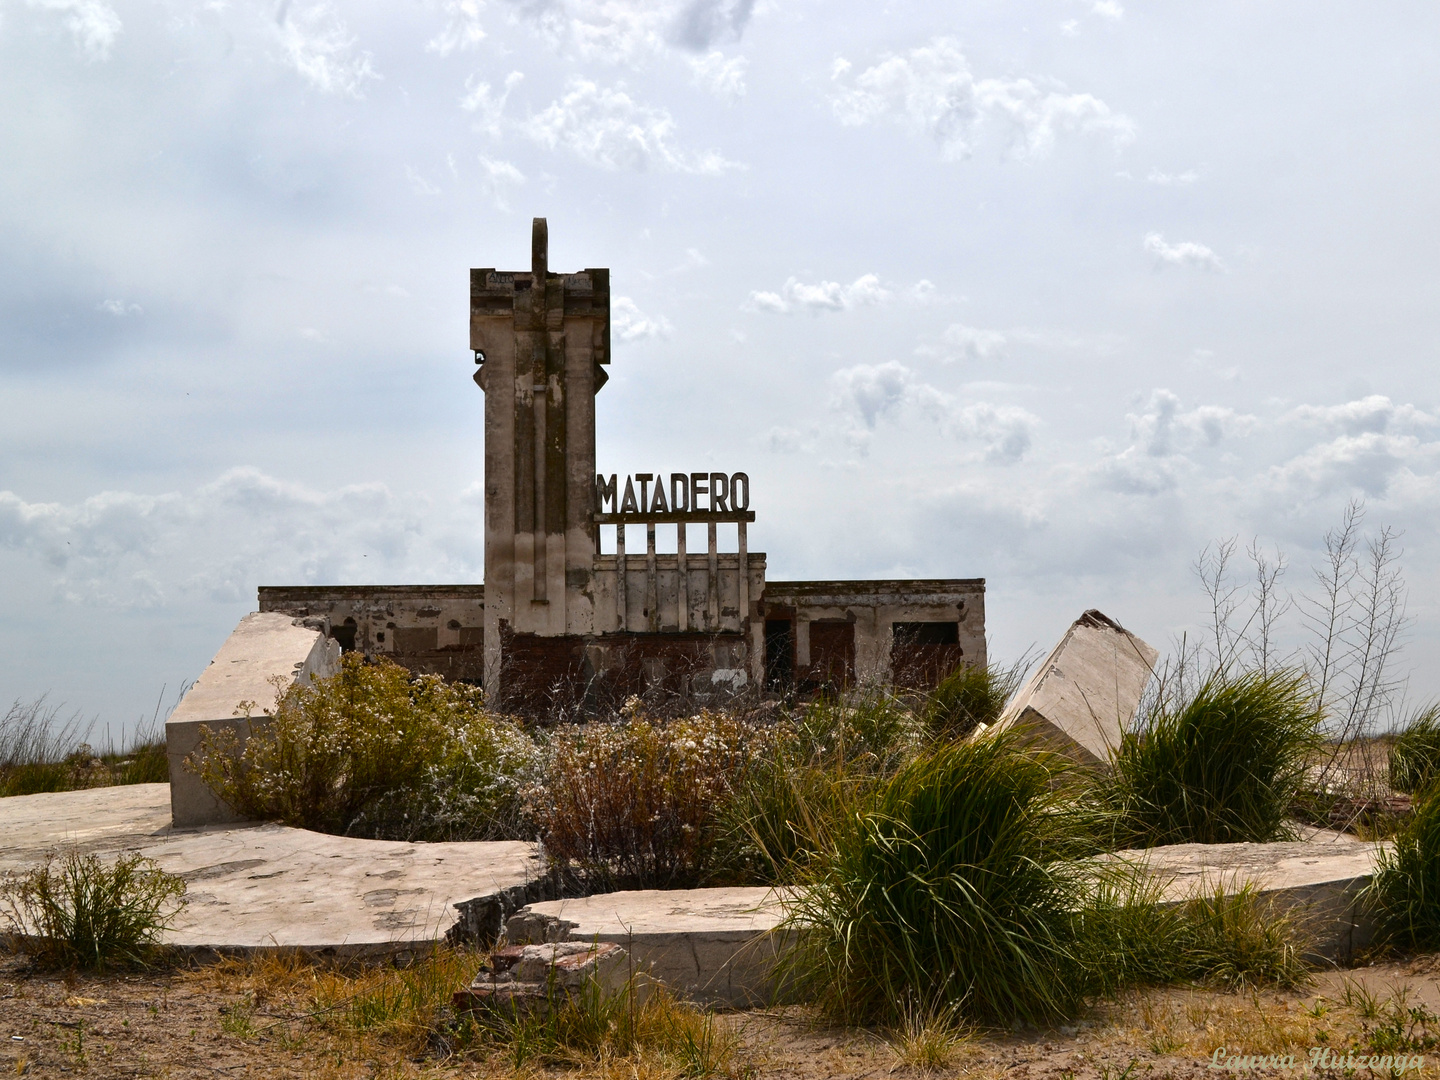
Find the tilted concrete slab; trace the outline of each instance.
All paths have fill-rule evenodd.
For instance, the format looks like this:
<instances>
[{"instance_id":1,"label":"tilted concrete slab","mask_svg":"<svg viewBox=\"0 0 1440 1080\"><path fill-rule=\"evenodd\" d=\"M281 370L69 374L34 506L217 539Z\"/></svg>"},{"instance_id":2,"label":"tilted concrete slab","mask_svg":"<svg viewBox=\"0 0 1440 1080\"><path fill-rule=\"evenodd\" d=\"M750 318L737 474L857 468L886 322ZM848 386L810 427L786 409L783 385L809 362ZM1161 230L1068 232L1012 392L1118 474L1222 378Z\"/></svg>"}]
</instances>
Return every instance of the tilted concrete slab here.
<instances>
[{"instance_id":1,"label":"tilted concrete slab","mask_svg":"<svg viewBox=\"0 0 1440 1080\"><path fill-rule=\"evenodd\" d=\"M274 613L252 613L244 617L167 720L166 731L173 823L178 827L193 827L241 820L237 813L220 801L198 776L185 768L185 759L199 746L201 726L236 729L242 740L248 738L253 723L263 723L262 717L272 711L280 691L296 682L332 674L338 669L340 648L337 642L285 615ZM247 708L255 721L244 720Z\"/></svg>"},{"instance_id":2,"label":"tilted concrete slab","mask_svg":"<svg viewBox=\"0 0 1440 1080\"><path fill-rule=\"evenodd\" d=\"M1313 937L1313 951L1324 959L1347 961L1374 938L1374 924L1359 904L1359 895L1372 878L1378 854L1391 845L1358 840L1349 835L1310 829L1306 838L1294 842L1174 845L1118 852L1108 857L1142 866L1159 883L1165 903L1180 903L1200 895L1213 895L1220 889L1231 895L1250 884L1260 898L1274 902L1276 909L1292 915Z\"/></svg>"},{"instance_id":3,"label":"tilted concrete slab","mask_svg":"<svg viewBox=\"0 0 1440 1080\"><path fill-rule=\"evenodd\" d=\"M1006 708L996 726L1001 730L1012 727L1030 733L1083 765L1107 763L1136 712L1158 656L1158 651L1098 611L1091 609L1075 621L1042 664L1038 666Z\"/></svg>"},{"instance_id":4,"label":"tilted concrete slab","mask_svg":"<svg viewBox=\"0 0 1440 1080\"><path fill-rule=\"evenodd\" d=\"M735 887L667 891L657 890L630 891L530 904L525 911L554 917L575 924L569 931L570 941L614 942L627 950L636 969L697 1001L739 1007L772 1003L777 997L776 959L793 940L791 935L774 933L784 918L784 893L765 887Z\"/></svg>"},{"instance_id":5,"label":"tilted concrete slab","mask_svg":"<svg viewBox=\"0 0 1440 1080\"><path fill-rule=\"evenodd\" d=\"M0 798L0 872L21 872L42 862L47 852L71 845L97 853L138 852L188 881L187 903L165 939L171 944L200 951L237 952L291 948L326 954L357 955L396 953L442 940L457 918L454 904L532 881L540 874L532 844L516 842L458 843L409 843L337 837L274 824L213 826L197 830L175 830L169 825L169 785L154 784Z\"/></svg>"}]
</instances>

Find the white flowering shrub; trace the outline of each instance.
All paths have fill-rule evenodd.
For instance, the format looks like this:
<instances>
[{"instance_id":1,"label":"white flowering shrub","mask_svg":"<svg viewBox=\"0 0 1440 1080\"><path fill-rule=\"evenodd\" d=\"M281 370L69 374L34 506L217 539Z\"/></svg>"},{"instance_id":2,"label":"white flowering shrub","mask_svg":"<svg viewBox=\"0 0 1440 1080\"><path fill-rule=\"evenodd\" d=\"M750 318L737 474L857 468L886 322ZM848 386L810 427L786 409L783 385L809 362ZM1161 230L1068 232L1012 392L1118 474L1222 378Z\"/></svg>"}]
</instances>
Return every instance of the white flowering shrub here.
<instances>
[{"instance_id":1,"label":"white flowering shrub","mask_svg":"<svg viewBox=\"0 0 1440 1080\"><path fill-rule=\"evenodd\" d=\"M534 835L524 818L523 793L538 781L542 760L538 750L521 728L484 710L481 690L432 675L415 676L393 662L368 663L358 653L349 653L336 675L287 690L267 723L257 726L242 748L234 731L206 731L191 764L218 796L245 816L333 833L409 840L480 839Z\"/></svg>"}]
</instances>

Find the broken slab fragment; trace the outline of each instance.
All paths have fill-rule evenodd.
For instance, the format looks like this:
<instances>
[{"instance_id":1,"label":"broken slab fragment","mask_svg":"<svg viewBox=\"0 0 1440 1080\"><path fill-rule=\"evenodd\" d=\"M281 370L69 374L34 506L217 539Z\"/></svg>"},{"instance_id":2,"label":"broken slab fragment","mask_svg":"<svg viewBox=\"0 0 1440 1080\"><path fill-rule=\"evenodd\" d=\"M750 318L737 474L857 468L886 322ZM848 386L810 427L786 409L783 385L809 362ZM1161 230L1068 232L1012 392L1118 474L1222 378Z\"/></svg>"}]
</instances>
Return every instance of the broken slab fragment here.
<instances>
[{"instance_id":1,"label":"broken slab fragment","mask_svg":"<svg viewBox=\"0 0 1440 1080\"><path fill-rule=\"evenodd\" d=\"M541 944L510 945L493 952L470 985L453 996L453 1004L457 1011L497 1011L508 1014L536 1014L592 986L606 996L617 994L624 986L630 973L625 950L616 944L607 942L560 941Z\"/></svg>"},{"instance_id":2,"label":"broken slab fragment","mask_svg":"<svg viewBox=\"0 0 1440 1080\"><path fill-rule=\"evenodd\" d=\"M1090 609L1079 617L1006 707L995 728L1022 730L1083 765L1105 764L1120 745L1121 738L1134 717L1158 657L1158 651L1097 610Z\"/></svg>"},{"instance_id":3,"label":"broken slab fragment","mask_svg":"<svg viewBox=\"0 0 1440 1080\"><path fill-rule=\"evenodd\" d=\"M244 718L247 708L260 724L278 700L277 681L283 690L294 683L334 674L339 668L340 648L337 641L289 616L276 613L246 614L165 723L173 825L181 829L242 820L230 807L221 802L196 774L186 769L184 760L199 746L201 726L236 729L242 742L250 735L253 722Z\"/></svg>"},{"instance_id":4,"label":"broken slab fragment","mask_svg":"<svg viewBox=\"0 0 1440 1080\"><path fill-rule=\"evenodd\" d=\"M564 940L614 943L627 949L634 970L683 997L702 1003L739 1007L773 1004L785 997L780 958L797 941L796 931L782 929L788 892L762 887L722 887L686 890L637 890L534 903L511 918L507 932L565 934Z\"/></svg>"}]
</instances>

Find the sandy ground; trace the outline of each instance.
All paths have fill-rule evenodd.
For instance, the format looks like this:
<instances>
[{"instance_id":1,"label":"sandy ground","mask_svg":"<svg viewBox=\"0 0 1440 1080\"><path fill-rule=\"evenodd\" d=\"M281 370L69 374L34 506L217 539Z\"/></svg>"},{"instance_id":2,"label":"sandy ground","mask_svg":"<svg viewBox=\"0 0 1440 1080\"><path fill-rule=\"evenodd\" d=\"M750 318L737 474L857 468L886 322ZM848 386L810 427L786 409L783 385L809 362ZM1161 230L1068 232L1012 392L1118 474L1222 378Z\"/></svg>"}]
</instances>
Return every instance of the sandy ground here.
<instances>
[{"instance_id":1,"label":"sandy ground","mask_svg":"<svg viewBox=\"0 0 1440 1080\"><path fill-rule=\"evenodd\" d=\"M503 1076L516 1074L503 1047L483 1047L458 1054L426 1032L360 1038L315 1016L317 979L330 979L332 995L346 986L343 977L303 967L279 978L241 963L198 969L92 976L37 973L12 956L0 964L0 1075L191 1078L224 1076L319 1077ZM1440 1055L1428 1045L1440 1039L1440 964L1433 956L1345 971L1324 972L1305 993L1224 993L1182 989L1153 990L1095 1008L1070 1024L1049 1030L971 1032L950 1052L940 1075L1022 1080L1127 1080L1224 1075L1209 1067L1217 1046L1244 1054L1293 1053L1302 1064L1311 1047L1350 1048L1402 1037L1425 1058L1422 1074L1440 1073ZM820 1026L803 1009L727 1013L720 1021L741 1043L729 1073L743 1077L848 1078L925 1074L903 1060L894 1034ZM570 1069L523 1066L520 1075L663 1077L677 1072L653 1061L624 1059Z\"/></svg>"}]
</instances>

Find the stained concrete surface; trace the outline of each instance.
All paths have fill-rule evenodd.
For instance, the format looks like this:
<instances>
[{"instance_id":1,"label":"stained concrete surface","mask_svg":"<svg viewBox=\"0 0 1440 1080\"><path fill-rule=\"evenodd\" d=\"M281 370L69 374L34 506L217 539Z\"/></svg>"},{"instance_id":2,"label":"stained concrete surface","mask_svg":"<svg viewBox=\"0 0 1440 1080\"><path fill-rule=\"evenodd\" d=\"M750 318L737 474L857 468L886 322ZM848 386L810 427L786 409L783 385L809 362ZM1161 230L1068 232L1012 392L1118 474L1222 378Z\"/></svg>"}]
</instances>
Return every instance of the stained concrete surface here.
<instances>
[{"instance_id":1,"label":"stained concrete surface","mask_svg":"<svg viewBox=\"0 0 1440 1080\"><path fill-rule=\"evenodd\" d=\"M768 1004L784 995L776 977L776 956L793 940L790 935L773 933L784 918L784 894L765 887L733 887L684 890L638 890L532 904L525 910L571 922L569 940L617 943L628 951L636 969L701 1002L734 1006Z\"/></svg>"},{"instance_id":2,"label":"stained concrete surface","mask_svg":"<svg viewBox=\"0 0 1440 1080\"><path fill-rule=\"evenodd\" d=\"M0 798L0 873L22 871L42 862L47 852L72 845L89 852L137 851L188 881L187 903L165 939L182 947L225 951L291 947L346 954L394 952L441 939L457 917L453 904L533 880L538 870L532 845L518 842L458 843L409 843L337 837L274 824L214 826L192 831L171 828L169 785L153 784Z\"/></svg>"}]
</instances>

